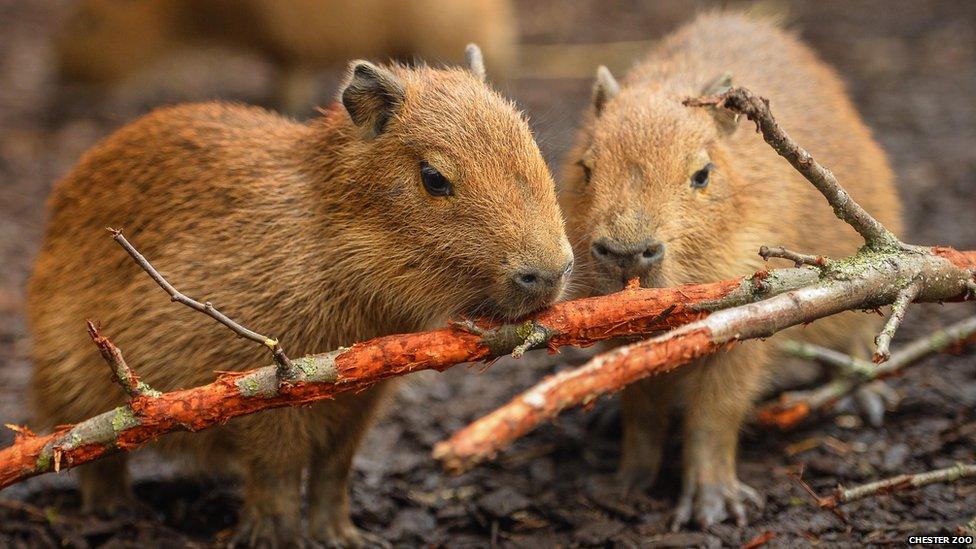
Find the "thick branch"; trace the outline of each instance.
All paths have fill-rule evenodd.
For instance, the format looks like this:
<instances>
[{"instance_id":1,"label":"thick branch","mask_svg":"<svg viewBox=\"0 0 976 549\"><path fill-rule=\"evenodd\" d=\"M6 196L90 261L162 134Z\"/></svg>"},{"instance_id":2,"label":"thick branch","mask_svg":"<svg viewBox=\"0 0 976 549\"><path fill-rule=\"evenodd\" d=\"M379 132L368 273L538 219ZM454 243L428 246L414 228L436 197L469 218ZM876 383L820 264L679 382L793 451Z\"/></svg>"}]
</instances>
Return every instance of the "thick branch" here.
<instances>
[{"instance_id":1,"label":"thick branch","mask_svg":"<svg viewBox=\"0 0 976 549\"><path fill-rule=\"evenodd\" d=\"M814 390L784 394L776 402L760 407L756 413L756 419L760 424L787 429L794 427L815 412L827 409L839 400L870 381L893 376L927 356L959 347L976 341L976 315L908 343L892 355L888 361L878 366L829 349L809 344L790 343L789 347L796 347L797 355L804 358L815 359L842 366L852 364L855 375L836 378Z\"/></svg>"},{"instance_id":2,"label":"thick branch","mask_svg":"<svg viewBox=\"0 0 976 549\"><path fill-rule=\"evenodd\" d=\"M171 296L171 300L182 304L194 310L209 316L219 323L225 326L239 336L260 344L268 348L279 370L279 378L285 380L295 376L294 369L276 338L263 335L247 328L231 319L217 309L209 302L201 303L183 294L164 278L140 252L123 236L122 231L118 229L108 228L113 238L154 281Z\"/></svg>"},{"instance_id":3,"label":"thick branch","mask_svg":"<svg viewBox=\"0 0 976 549\"><path fill-rule=\"evenodd\" d=\"M868 497L878 495L887 494L898 491L916 488L930 484L954 482L961 479L976 477L976 464L968 464L958 463L953 467L921 473L900 475L887 479L866 484L846 489L839 486L831 496L818 499L818 504L824 509L833 509L841 505Z\"/></svg>"},{"instance_id":4,"label":"thick branch","mask_svg":"<svg viewBox=\"0 0 976 549\"><path fill-rule=\"evenodd\" d=\"M631 287L616 294L556 304L525 323L501 325L467 323L465 327L378 338L327 354L313 355L292 361L296 365L297 377L286 384L279 384L275 365L246 372L221 375L211 384L149 397L148 392L138 395L128 404L47 436L21 435L11 447L0 450L0 488L52 470L73 467L116 452L134 449L172 431L196 431L226 422L232 418L271 408L303 405L351 391L356 392L388 378L426 369L443 370L459 363L492 359L539 343L539 333L550 350L566 345L586 346L609 339L642 337L703 318L717 309L751 302L813 283L820 277L815 269L764 270L762 277L742 277L709 284L649 289ZM213 370L229 370L226 366L215 364ZM976 251L971 259L976 265Z\"/></svg>"},{"instance_id":5,"label":"thick branch","mask_svg":"<svg viewBox=\"0 0 976 549\"><path fill-rule=\"evenodd\" d=\"M897 238L855 201L839 183L831 171L817 162L808 152L798 145L774 119L769 107L769 101L743 88L735 87L724 93L713 96L685 99L684 104L688 106L716 106L725 108L742 115L753 121L766 142L814 185L824 196L833 209L835 215L855 229L864 239L868 246L873 248L890 247L902 247Z\"/></svg>"},{"instance_id":6,"label":"thick branch","mask_svg":"<svg viewBox=\"0 0 976 549\"><path fill-rule=\"evenodd\" d=\"M768 337L786 328L849 310L870 309L892 303L898 298L900 283L907 276L920 284L919 300L940 301L966 298L969 272L935 255L900 252L888 254L863 254L835 263L833 269L838 276L755 303L718 311L707 317L657 337L615 350L597 357L580 367L549 377L500 408L478 420L435 447L434 454L450 470L461 471L495 455L498 451L571 406L586 405L602 395L618 391L627 385L645 377L670 371L679 366L725 349L741 340Z\"/></svg>"}]
</instances>

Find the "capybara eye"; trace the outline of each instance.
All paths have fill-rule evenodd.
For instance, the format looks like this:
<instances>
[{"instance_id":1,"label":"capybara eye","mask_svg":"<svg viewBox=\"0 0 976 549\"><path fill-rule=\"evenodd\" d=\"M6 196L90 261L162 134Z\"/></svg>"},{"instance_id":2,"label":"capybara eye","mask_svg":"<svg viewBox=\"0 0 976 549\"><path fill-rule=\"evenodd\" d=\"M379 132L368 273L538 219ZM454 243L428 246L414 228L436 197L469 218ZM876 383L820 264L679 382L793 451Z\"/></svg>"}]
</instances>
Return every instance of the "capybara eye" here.
<instances>
[{"instance_id":1,"label":"capybara eye","mask_svg":"<svg viewBox=\"0 0 976 549\"><path fill-rule=\"evenodd\" d=\"M589 183L591 179L591 171L590 167L586 165L586 164L583 160L579 160L577 163L578 166L580 166L583 172L585 183Z\"/></svg>"},{"instance_id":2,"label":"capybara eye","mask_svg":"<svg viewBox=\"0 0 976 549\"><path fill-rule=\"evenodd\" d=\"M710 173L714 167L713 163L708 163L701 169L692 174L691 179L691 187L699 189L703 188L708 185Z\"/></svg>"},{"instance_id":3,"label":"capybara eye","mask_svg":"<svg viewBox=\"0 0 976 549\"><path fill-rule=\"evenodd\" d=\"M421 175L425 190L432 196L449 196L453 194L453 187L449 180L442 175L437 169L425 162L421 162Z\"/></svg>"}]
</instances>

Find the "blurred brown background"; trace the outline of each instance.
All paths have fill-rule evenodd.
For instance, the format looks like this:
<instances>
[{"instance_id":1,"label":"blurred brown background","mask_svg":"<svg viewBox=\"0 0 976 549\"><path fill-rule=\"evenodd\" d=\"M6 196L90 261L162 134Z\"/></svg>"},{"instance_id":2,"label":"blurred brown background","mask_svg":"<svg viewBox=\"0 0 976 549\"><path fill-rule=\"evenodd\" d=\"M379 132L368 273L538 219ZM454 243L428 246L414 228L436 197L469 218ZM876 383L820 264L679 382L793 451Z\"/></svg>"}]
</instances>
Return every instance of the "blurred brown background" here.
<instances>
[{"instance_id":1,"label":"blurred brown background","mask_svg":"<svg viewBox=\"0 0 976 549\"><path fill-rule=\"evenodd\" d=\"M147 60L121 80L102 86L62 82L58 73L59 30L70 24L75 3L58 0L0 0L0 423L27 423L24 391L29 375L22 298L24 285L43 226L43 202L50 187L92 143L157 105L222 98L274 107L286 105L299 116L313 116L312 101L323 106L333 98L346 60L355 57L457 60L468 39L483 42L490 79L524 108L555 173L589 97L590 77L597 63L607 63L619 76L646 45L703 9L729 7L778 14L842 74L857 105L892 159L906 200L908 240L976 249L976 2L907 0L711 2L691 0L625 1L522 0L484 3L492 8L468 27L451 21L450 2L404 2L394 15L377 0L362 3L333 31L329 18L299 17L301 33L255 35L254 13L220 0L192 2L191 23L165 39L155 37L171 24L155 13L121 21L127 31L141 28L140 17L153 21L143 31L109 41L67 45L99 50L108 59L137 57L143 41L149 41ZM976 491L971 487L934 487L910 496L869 501L856 508L851 529L813 507L785 477L785 466L806 463L810 482L823 491L839 482L853 483L894 471L926 469L973 457L976 394L973 358L935 359L896 384L906 399L886 429L850 429L829 423L788 435L757 432L744 440L743 479L769 493L771 505L745 531L722 525L710 534L664 535L661 525L676 491L667 481L649 495L622 500L602 483L616 460L615 403L606 401L590 414L572 414L519 444L503 461L455 480L443 477L427 456L431 444L560 364L538 357L534 369L501 363L480 377L460 369L407 387L391 417L377 428L357 462L355 520L366 529L403 543L606 544L651 539L678 544L741 543L767 529L781 533L774 543L902 541L907 533L949 532L976 513ZM129 537L178 544L203 541L234 522L237 495L224 483L189 481L145 456L141 462L139 495L166 513L165 526L142 522L110 524L95 534L72 530L75 539L94 544ZM26 498L32 504L63 506L68 516L77 505L68 474L39 480L0 493L0 498ZM919 333L960 312L932 307L918 311L906 334ZM321 40L324 34L340 46L311 44L309 54L280 45L281 40ZM49 525L17 535L0 528L0 542L52 534ZM456 27L481 36L439 37L437 29ZM791 454L792 443L820 439L811 451ZM0 524L32 523L13 511ZM183 1L160 2L169 10L188 9ZM411 21L411 11L427 10L428 17ZM0 432L2 446L12 441L12 432Z\"/></svg>"}]
</instances>

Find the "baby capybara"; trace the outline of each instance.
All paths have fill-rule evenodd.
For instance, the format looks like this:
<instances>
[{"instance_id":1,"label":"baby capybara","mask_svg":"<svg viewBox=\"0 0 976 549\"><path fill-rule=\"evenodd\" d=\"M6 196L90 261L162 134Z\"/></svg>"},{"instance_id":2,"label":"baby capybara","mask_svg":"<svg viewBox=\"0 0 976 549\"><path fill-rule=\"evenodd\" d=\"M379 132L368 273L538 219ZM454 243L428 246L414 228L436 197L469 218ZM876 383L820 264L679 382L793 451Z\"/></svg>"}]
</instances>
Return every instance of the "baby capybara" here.
<instances>
[{"instance_id":1,"label":"baby capybara","mask_svg":"<svg viewBox=\"0 0 976 549\"><path fill-rule=\"evenodd\" d=\"M308 124L300 124L258 108L218 103L164 107L124 127L90 150L55 188L49 203L50 219L29 287L29 314L36 368L31 386L40 422L47 426L75 422L116 406L125 400L85 335L85 318L99 319L145 381L163 391L211 382L215 370L242 370L265 365L268 356L201 315L175 304L106 235L105 226L120 227L166 277L189 295L210 300L229 316L260 331L279 335L293 358L381 335L419 330L442 324L453 314L517 317L553 302L560 295L573 260L550 175L523 116L476 75L461 69L388 67L355 61L337 102ZM348 517L347 481L352 457L378 406L392 387L388 384L300 409L280 409L240 418L206 432L163 437L156 446L171 454L191 457L218 470L238 469L244 476L244 508L236 539L251 545L312 541L357 546L363 539ZM130 494L123 455L78 468L84 506L111 511L127 504ZM302 470L308 468L308 533L300 520Z\"/></svg>"},{"instance_id":2,"label":"baby capybara","mask_svg":"<svg viewBox=\"0 0 976 549\"><path fill-rule=\"evenodd\" d=\"M852 229L836 219L822 196L756 134L725 110L683 107L684 98L721 92L734 82L770 99L775 117L794 139L831 170L862 205L895 232L900 231L900 204L887 159L852 105L838 76L794 36L765 21L733 14L707 14L665 38L619 85L605 68L598 71L591 108L566 166L567 183L561 197L581 267L581 285L598 294L616 291L634 277L647 287L709 282L753 272L764 267L757 253L761 245L784 245L795 250L840 257L854 252L862 242ZM622 479L633 488L652 483L659 472L669 415L675 406L684 409L682 491L671 527L679 528L692 519L704 527L731 517L739 524L746 523L745 500L761 501L756 492L738 480L735 461L740 428L769 368L777 360L770 343L748 342L708 359L628 387L622 398L623 431ZM811 340L867 359L878 322L851 312L792 331L783 337Z\"/></svg>"}]
</instances>

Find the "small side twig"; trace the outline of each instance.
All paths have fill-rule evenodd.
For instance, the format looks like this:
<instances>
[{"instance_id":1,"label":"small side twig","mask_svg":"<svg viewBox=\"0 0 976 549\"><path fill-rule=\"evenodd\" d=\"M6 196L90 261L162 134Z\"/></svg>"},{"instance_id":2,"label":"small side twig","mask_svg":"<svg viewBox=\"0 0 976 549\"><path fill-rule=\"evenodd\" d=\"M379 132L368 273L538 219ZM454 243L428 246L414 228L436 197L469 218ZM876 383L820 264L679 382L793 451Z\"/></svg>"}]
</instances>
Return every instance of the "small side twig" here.
<instances>
[{"instance_id":1,"label":"small side twig","mask_svg":"<svg viewBox=\"0 0 976 549\"><path fill-rule=\"evenodd\" d=\"M282 381L291 379L295 377L295 368L285 354L279 342L276 338L263 335L245 327L231 319L217 309L209 302L202 303L190 298L179 291L161 275L145 257L124 237L121 230L110 227L106 229L111 233L112 237L159 286L170 295L172 301L180 303L194 310L209 316L219 323L225 326L239 336L258 343L268 348L278 369L278 379Z\"/></svg>"},{"instance_id":2,"label":"small side twig","mask_svg":"<svg viewBox=\"0 0 976 549\"><path fill-rule=\"evenodd\" d=\"M112 369L113 377L119 384L129 397L133 398L145 396L160 396L160 392L155 390L147 384L141 381L125 361L119 348L114 345L109 339L100 335L96 326L92 321L87 321L87 326L90 337L98 348L102 356Z\"/></svg>"},{"instance_id":3,"label":"small side twig","mask_svg":"<svg viewBox=\"0 0 976 549\"><path fill-rule=\"evenodd\" d=\"M909 305L914 301L921 289L921 285L917 282L913 282L901 290L891 307L892 311L884 327L875 339L876 349L872 360L877 364L887 361L890 357L890 343L903 320Z\"/></svg>"},{"instance_id":4,"label":"small side twig","mask_svg":"<svg viewBox=\"0 0 976 549\"><path fill-rule=\"evenodd\" d=\"M938 483L950 483L961 479L976 477L976 464L957 463L955 466L923 473L906 474L846 489L839 486L830 497L818 498L818 502L821 507L827 509L834 509L841 505L868 497L878 495L887 494L898 491Z\"/></svg>"},{"instance_id":5,"label":"small side twig","mask_svg":"<svg viewBox=\"0 0 976 549\"><path fill-rule=\"evenodd\" d=\"M765 262L772 258L780 258L795 262L795 267L800 267L804 265L808 265L816 267L823 267L827 265L828 261L825 257L803 254L792 251L780 246L771 247L763 246L759 249L759 254Z\"/></svg>"}]
</instances>

